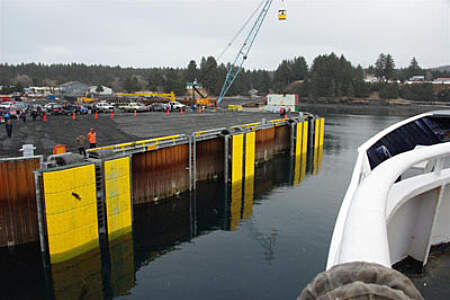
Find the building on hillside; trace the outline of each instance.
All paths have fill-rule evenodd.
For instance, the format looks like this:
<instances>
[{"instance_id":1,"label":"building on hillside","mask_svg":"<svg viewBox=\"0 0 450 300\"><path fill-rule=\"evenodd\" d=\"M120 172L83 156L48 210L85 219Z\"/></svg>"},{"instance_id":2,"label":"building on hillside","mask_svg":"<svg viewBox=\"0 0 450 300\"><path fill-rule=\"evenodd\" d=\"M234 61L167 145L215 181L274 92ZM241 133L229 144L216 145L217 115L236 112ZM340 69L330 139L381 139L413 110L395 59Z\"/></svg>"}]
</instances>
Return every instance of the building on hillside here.
<instances>
[{"instance_id":1,"label":"building on hillside","mask_svg":"<svg viewBox=\"0 0 450 300\"><path fill-rule=\"evenodd\" d=\"M252 90L248 90L250 91L248 92L251 97L255 97L258 96L258 90L256 89L250 89Z\"/></svg>"},{"instance_id":2,"label":"building on hillside","mask_svg":"<svg viewBox=\"0 0 450 300\"><path fill-rule=\"evenodd\" d=\"M36 87L30 86L32 87L24 88L24 93L29 97L47 97L56 93L58 89L59 88L51 87Z\"/></svg>"},{"instance_id":3,"label":"building on hillside","mask_svg":"<svg viewBox=\"0 0 450 300\"><path fill-rule=\"evenodd\" d=\"M368 76L364 78L364 82L369 83L374 83L379 82L379 79L376 77L370 76Z\"/></svg>"},{"instance_id":4,"label":"building on hillside","mask_svg":"<svg viewBox=\"0 0 450 300\"><path fill-rule=\"evenodd\" d=\"M425 81L425 76L421 75L417 75L412 77L408 80L410 81L415 82L421 82Z\"/></svg>"},{"instance_id":5,"label":"building on hillside","mask_svg":"<svg viewBox=\"0 0 450 300\"><path fill-rule=\"evenodd\" d=\"M85 84L77 81L71 81L60 85L59 89L59 93L61 97L74 98L85 96L89 89L88 85Z\"/></svg>"},{"instance_id":6,"label":"building on hillside","mask_svg":"<svg viewBox=\"0 0 450 300\"><path fill-rule=\"evenodd\" d=\"M109 96L113 95L113 91L112 88L101 85L100 86L100 91L97 90L99 90L99 86L98 85L96 86L91 86L88 88L88 92L91 94L101 96Z\"/></svg>"},{"instance_id":7,"label":"building on hillside","mask_svg":"<svg viewBox=\"0 0 450 300\"><path fill-rule=\"evenodd\" d=\"M425 76L421 75L417 75L410 78L410 79L405 82L405 84L409 84L424 83L425 81Z\"/></svg>"},{"instance_id":8,"label":"building on hillside","mask_svg":"<svg viewBox=\"0 0 450 300\"><path fill-rule=\"evenodd\" d=\"M441 91L446 89L450 89L450 78L437 78L432 83L433 85L433 89L435 93L439 93Z\"/></svg>"}]
</instances>

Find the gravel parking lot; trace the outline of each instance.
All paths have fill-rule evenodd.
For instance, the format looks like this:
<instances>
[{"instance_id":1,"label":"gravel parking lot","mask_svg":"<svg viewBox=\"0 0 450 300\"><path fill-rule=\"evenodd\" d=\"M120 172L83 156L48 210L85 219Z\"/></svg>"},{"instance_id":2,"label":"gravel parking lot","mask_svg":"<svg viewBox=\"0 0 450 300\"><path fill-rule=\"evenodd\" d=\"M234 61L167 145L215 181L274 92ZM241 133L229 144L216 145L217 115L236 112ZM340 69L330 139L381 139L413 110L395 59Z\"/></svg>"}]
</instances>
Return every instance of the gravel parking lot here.
<instances>
[{"instance_id":1,"label":"gravel parking lot","mask_svg":"<svg viewBox=\"0 0 450 300\"><path fill-rule=\"evenodd\" d=\"M76 142L76 137L81 134L86 135L91 127L95 128L97 135L97 146L101 146L161 136L176 134L190 134L195 131L211 129L260 121L264 119L269 120L279 118L280 115L262 112L234 112L220 111L216 112L209 111L201 112L184 112L182 116L179 112L173 112L169 115L161 112L138 113L136 117L131 113L116 113L113 119L109 114L99 114L96 120L93 115L77 115L75 121L69 116L48 116L46 123L39 119L35 121L28 117L26 123L19 120L13 120L13 127L12 138L8 140L4 124L0 125L0 157L14 157L23 155L19 150L23 144L32 144L37 148L35 153L47 155L51 154L53 147L58 144L66 144L69 151L77 151Z\"/></svg>"}]
</instances>

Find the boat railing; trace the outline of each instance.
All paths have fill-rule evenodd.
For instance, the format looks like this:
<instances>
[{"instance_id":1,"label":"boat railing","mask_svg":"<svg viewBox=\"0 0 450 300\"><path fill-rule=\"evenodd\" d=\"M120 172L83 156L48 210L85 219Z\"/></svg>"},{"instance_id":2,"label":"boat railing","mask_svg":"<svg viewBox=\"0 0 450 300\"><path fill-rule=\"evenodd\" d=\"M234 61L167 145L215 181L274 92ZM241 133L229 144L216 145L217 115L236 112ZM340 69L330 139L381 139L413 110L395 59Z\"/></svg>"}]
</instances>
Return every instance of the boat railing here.
<instances>
[{"instance_id":1,"label":"boat railing","mask_svg":"<svg viewBox=\"0 0 450 300\"><path fill-rule=\"evenodd\" d=\"M387 224L397 209L410 199L420 194L444 185L450 182L450 168L444 168L444 160L450 156L450 142L429 146L424 146L398 155L386 160L368 173L363 170L367 159L365 152L360 152L351 181L340 210L333 234L327 265L327 269L339 264L356 261L374 262L391 268L393 260L398 259L398 254L390 253ZM424 173L416 176L400 179L406 171L420 165L423 166ZM430 236L425 250L430 251L431 237ZM428 253L423 256L426 262Z\"/></svg>"}]
</instances>

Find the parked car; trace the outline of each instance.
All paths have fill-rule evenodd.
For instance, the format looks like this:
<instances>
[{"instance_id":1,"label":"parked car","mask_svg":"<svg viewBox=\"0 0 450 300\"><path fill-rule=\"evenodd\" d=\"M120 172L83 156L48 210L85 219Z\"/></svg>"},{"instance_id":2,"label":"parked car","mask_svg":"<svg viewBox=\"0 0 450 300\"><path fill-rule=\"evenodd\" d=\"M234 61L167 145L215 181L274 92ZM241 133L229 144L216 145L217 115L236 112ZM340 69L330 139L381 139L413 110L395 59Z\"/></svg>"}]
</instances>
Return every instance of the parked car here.
<instances>
[{"instance_id":1,"label":"parked car","mask_svg":"<svg viewBox=\"0 0 450 300\"><path fill-rule=\"evenodd\" d=\"M50 111L54 105L57 105L54 103L47 103L49 104L45 104L43 108L45 112Z\"/></svg>"},{"instance_id":2,"label":"parked car","mask_svg":"<svg viewBox=\"0 0 450 300\"><path fill-rule=\"evenodd\" d=\"M87 107L80 105L79 108L79 113L82 114L88 114L88 107Z\"/></svg>"},{"instance_id":3,"label":"parked car","mask_svg":"<svg viewBox=\"0 0 450 300\"><path fill-rule=\"evenodd\" d=\"M133 102L131 103L127 104L129 105L121 106L122 111L131 112L137 111L135 112L141 112L148 111L148 107L141 103L137 103Z\"/></svg>"},{"instance_id":4,"label":"parked car","mask_svg":"<svg viewBox=\"0 0 450 300\"><path fill-rule=\"evenodd\" d=\"M186 105L183 104L177 101L172 101L174 102L170 102L172 112L173 111L180 111L181 109L186 110Z\"/></svg>"},{"instance_id":5,"label":"parked car","mask_svg":"<svg viewBox=\"0 0 450 300\"><path fill-rule=\"evenodd\" d=\"M0 104L0 109L8 109L14 104L11 102L4 102Z\"/></svg>"},{"instance_id":6,"label":"parked car","mask_svg":"<svg viewBox=\"0 0 450 300\"><path fill-rule=\"evenodd\" d=\"M77 114L86 114L88 113L88 109L80 105L65 105L63 108L63 113L67 115L70 115L74 113Z\"/></svg>"},{"instance_id":7,"label":"parked car","mask_svg":"<svg viewBox=\"0 0 450 300\"><path fill-rule=\"evenodd\" d=\"M151 104L151 110L154 111L165 111L166 109L166 107L164 103L155 103Z\"/></svg>"},{"instance_id":8,"label":"parked car","mask_svg":"<svg viewBox=\"0 0 450 300\"><path fill-rule=\"evenodd\" d=\"M38 116L41 116L42 112L46 111L45 110L45 108L39 104L34 104L29 106L29 110L28 110L30 114L31 118L35 120Z\"/></svg>"},{"instance_id":9,"label":"parked car","mask_svg":"<svg viewBox=\"0 0 450 300\"><path fill-rule=\"evenodd\" d=\"M100 102L95 105L95 109L99 112L109 112L114 111L114 106L108 103L104 102Z\"/></svg>"},{"instance_id":10,"label":"parked car","mask_svg":"<svg viewBox=\"0 0 450 300\"><path fill-rule=\"evenodd\" d=\"M14 104L10 106L7 110L9 112L10 118L14 118L18 119L20 114L20 110L21 110L19 107Z\"/></svg>"},{"instance_id":11,"label":"parked car","mask_svg":"<svg viewBox=\"0 0 450 300\"><path fill-rule=\"evenodd\" d=\"M73 113L77 114L78 113L77 110L76 106L72 105L66 105L62 107L63 114L66 115L72 115Z\"/></svg>"},{"instance_id":12,"label":"parked car","mask_svg":"<svg viewBox=\"0 0 450 300\"><path fill-rule=\"evenodd\" d=\"M0 124L3 123L5 123L6 122L4 116L7 112L7 110L2 108L0 108Z\"/></svg>"},{"instance_id":13,"label":"parked car","mask_svg":"<svg viewBox=\"0 0 450 300\"><path fill-rule=\"evenodd\" d=\"M42 105L38 104L34 104L30 106L29 109L30 111L34 111L38 112L43 111L45 110Z\"/></svg>"},{"instance_id":14,"label":"parked car","mask_svg":"<svg viewBox=\"0 0 450 300\"><path fill-rule=\"evenodd\" d=\"M63 110L63 106L58 104L52 103L44 105L45 112L52 115L60 115L64 113Z\"/></svg>"},{"instance_id":15,"label":"parked car","mask_svg":"<svg viewBox=\"0 0 450 300\"><path fill-rule=\"evenodd\" d=\"M17 110L27 111L29 107L29 105L25 103L21 102L17 102L13 105L19 109Z\"/></svg>"}]
</instances>

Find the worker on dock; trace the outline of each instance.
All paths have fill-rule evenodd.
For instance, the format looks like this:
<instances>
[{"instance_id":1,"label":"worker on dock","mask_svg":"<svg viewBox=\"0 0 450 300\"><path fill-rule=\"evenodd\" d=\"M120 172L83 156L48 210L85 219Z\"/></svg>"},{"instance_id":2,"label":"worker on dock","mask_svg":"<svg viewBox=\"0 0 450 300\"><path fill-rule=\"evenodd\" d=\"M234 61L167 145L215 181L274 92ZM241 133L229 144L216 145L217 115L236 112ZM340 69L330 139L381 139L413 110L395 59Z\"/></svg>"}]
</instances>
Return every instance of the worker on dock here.
<instances>
[{"instance_id":1,"label":"worker on dock","mask_svg":"<svg viewBox=\"0 0 450 300\"><path fill-rule=\"evenodd\" d=\"M26 112L23 110L21 110L19 117L25 124L26 121Z\"/></svg>"},{"instance_id":2,"label":"worker on dock","mask_svg":"<svg viewBox=\"0 0 450 300\"><path fill-rule=\"evenodd\" d=\"M86 143L86 139L84 135L80 134L76 139L77 144L80 155L83 155L85 159L87 156L85 149Z\"/></svg>"},{"instance_id":3,"label":"worker on dock","mask_svg":"<svg viewBox=\"0 0 450 300\"><path fill-rule=\"evenodd\" d=\"M90 148L95 148L96 146L96 133L94 129L95 128L90 128L90 130L88 134L87 135L90 146Z\"/></svg>"},{"instance_id":4,"label":"worker on dock","mask_svg":"<svg viewBox=\"0 0 450 300\"><path fill-rule=\"evenodd\" d=\"M12 136L12 123L10 118L8 118L6 122L6 125L5 126L8 138L11 138Z\"/></svg>"}]
</instances>

